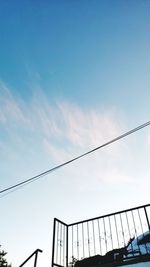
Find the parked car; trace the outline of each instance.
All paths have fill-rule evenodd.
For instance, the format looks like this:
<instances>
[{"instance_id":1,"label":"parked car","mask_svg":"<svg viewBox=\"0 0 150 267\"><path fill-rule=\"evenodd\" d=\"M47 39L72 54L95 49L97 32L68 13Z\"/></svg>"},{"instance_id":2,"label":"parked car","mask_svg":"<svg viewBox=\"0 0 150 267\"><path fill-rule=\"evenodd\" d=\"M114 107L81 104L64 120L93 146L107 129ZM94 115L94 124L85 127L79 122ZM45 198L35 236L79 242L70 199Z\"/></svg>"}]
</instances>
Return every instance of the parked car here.
<instances>
[{"instance_id":1,"label":"parked car","mask_svg":"<svg viewBox=\"0 0 150 267\"><path fill-rule=\"evenodd\" d=\"M148 231L144 233L133 240L127 247L127 257L139 256L140 255L150 254L150 231Z\"/></svg>"}]
</instances>

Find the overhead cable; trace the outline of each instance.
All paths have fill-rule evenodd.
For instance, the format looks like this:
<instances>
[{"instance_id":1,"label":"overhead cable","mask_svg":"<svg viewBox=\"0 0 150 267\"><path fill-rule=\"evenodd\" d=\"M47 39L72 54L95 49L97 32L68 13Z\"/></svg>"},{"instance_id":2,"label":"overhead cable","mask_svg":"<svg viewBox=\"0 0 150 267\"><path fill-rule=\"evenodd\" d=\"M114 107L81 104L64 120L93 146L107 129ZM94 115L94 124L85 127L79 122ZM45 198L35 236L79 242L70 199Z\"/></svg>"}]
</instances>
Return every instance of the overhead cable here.
<instances>
[{"instance_id":1,"label":"overhead cable","mask_svg":"<svg viewBox=\"0 0 150 267\"><path fill-rule=\"evenodd\" d=\"M94 152L117 141L124 138L125 137L134 133L150 125L150 121L149 121L145 123L129 131L128 131L121 135L99 146L82 154L67 161L52 168L34 176L23 181L15 184L9 187L5 188L0 191L0 194L2 194L4 193L12 190L23 186L24 185L37 180L48 174L69 164L77 160Z\"/></svg>"}]
</instances>

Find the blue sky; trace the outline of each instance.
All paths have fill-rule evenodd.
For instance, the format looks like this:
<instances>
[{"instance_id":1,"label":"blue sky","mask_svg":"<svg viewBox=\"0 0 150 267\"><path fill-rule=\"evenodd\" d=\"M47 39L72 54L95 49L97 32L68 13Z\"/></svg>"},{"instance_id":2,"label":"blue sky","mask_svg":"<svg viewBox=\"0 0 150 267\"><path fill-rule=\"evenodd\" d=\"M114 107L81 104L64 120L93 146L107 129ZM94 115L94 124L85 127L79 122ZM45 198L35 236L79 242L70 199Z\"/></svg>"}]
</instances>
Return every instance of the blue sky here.
<instances>
[{"instance_id":1,"label":"blue sky","mask_svg":"<svg viewBox=\"0 0 150 267\"><path fill-rule=\"evenodd\" d=\"M150 68L150 1L83 1L58 1L16 1L4 0L0 5L0 150L0 167L1 189L28 178L65 161L105 142L132 128L149 120L150 78L149 74ZM67 222L79 220L130 207L149 203L149 185L150 129L146 128L136 134L114 144L72 164L0 199L1 205L1 227L0 242L8 252L8 259L14 266L18 266L30 253L38 247L45 251L40 257L45 266L50 265L51 259L52 226L53 218L57 217Z\"/></svg>"}]
</instances>

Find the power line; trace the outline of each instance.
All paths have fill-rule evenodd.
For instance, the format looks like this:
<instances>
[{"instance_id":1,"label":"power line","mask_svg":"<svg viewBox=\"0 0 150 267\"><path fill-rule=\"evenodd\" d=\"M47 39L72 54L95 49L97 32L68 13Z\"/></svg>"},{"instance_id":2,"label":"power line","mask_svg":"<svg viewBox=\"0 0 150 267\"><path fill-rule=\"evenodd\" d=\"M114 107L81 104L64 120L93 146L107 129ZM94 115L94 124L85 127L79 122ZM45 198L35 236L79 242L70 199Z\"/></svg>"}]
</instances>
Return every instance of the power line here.
<instances>
[{"instance_id":1,"label":"power line","mask_svg":"<svg viewBox=\"0 0 150 267\"><path fill-rule=\"evenodd\" d=\"M41 178L42 177L47 175L47 174L57 170L58 169L67 165L83 157L96 151L117 141L124 138L125 137L146 127L150 125L150 121L149 121L145 123L117 137L95 148L76 157L72 158L72 159L54 167L37 175L36 175L21 182L13 185L4 189L3 188L0 192L0 194L7 192L6 194L10 191L14 190L23 186L26 184L27 184Z\"/></svg>"}]
</instances>

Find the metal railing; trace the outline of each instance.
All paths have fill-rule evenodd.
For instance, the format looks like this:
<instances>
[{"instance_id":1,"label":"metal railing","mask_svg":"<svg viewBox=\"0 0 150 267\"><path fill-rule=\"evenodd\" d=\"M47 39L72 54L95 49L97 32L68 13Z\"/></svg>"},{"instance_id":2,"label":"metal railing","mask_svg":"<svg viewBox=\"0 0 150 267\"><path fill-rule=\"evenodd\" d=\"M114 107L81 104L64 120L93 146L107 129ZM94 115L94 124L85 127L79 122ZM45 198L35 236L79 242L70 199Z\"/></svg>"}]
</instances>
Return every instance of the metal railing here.
<instances>
[{"instance_id":1,"label":"metal railing","mask_svg":"<svg viewBox=\"0 0 150 267\"><path fill-rule=\"evenodd\" d=\"M73 266L76 261L79 260L97 255L105 255L109 252L115 249L120 249L126 247L133 238L137 238L141 235L150 230L150 204L141 206L102 216L70 224L67 224L61 221L56 218L54 220L53 235L52 258L52 266L63 267Z\"/></svg>"},{"instance_id":2,"label":"metal railing","mask_svg":"<svg viewBox=\"0 0 150 267\"><path fill-rule=\"evenodd\" d=\"M18 267L20 267L24 266L32 257L36 257L34 259L34 265L32 266L36 267L37 263L38 253L41 252L42 254L43 251L39 249L36 249L23 263Z\"/></svg>"}]
</instances>

